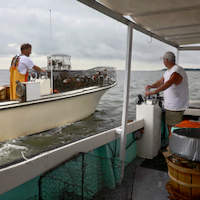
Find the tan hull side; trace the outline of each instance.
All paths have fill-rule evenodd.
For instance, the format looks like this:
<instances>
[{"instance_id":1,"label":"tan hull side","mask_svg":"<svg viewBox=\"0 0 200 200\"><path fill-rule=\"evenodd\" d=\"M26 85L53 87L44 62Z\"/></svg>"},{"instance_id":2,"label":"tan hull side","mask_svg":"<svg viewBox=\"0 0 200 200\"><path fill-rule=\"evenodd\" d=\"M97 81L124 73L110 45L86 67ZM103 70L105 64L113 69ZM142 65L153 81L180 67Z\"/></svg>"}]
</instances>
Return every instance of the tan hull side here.
<instances>
[{"instance_id":1,"label":"tan hull side","mask_svg":"<svg viewBox=\"0 0 200 200\"><path fill-rule=\"evenodd\" d=\"M0 111L0 141L6 140L23 136L29 135L47 130L66 124L81 120L91 115L96 109L102 96L107 90L102 90L95 92L86 94L78 96L62 99L41 103L15 107L3 110Z\"/></svg>"}]
</instances>

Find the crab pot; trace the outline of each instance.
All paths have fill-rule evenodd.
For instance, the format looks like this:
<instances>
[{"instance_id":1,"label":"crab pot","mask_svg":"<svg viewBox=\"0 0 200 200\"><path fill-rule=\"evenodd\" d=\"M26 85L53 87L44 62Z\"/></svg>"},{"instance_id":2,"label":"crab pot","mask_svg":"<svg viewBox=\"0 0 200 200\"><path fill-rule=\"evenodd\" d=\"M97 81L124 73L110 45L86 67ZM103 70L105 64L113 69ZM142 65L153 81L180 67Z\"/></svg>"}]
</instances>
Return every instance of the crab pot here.
<instances>
[{"instance_id":1,"label":"crab pot","mask_svg":"<svg viewBox=\"0 0 200 200\"><path fill-rule=\"evenodd\" d=\"M6 98L6 88L1 88L0 86L0 100L5 100Z\"/></svg>"},{"instance_id":2,"label":"crab pot","mask_svg":"<svg viewBox=\"0 0 200 200\"><path fill-rule=\"evenodd\" d=\"M170 183L172 191L179 197L186 200L199 200L200 198L200 171L177 165L178 164L175 164L167 158L166 159L168 166L168 174L170 178ZM195 165L200 167L199 163L195 163L197 164Z\"/></svg>"}]
</instances>

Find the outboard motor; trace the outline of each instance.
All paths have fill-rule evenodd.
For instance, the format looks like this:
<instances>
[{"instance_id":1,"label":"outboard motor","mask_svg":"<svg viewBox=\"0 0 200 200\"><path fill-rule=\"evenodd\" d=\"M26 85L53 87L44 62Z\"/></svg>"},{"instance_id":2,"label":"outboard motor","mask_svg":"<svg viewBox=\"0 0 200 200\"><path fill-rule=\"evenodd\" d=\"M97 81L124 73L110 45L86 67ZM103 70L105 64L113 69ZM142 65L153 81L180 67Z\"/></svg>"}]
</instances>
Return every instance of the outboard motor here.
<instances>
[{"instance_id":1,"label":"outboard motor","mask_svg":"<svg viewBox=\"0 0 200 200\"><path fill-rule=\"evenodd\" d=\"M16 94L20 97L21 101L25 101L26 91L26 89L24 85L18 81L15 83L17 84L16 89Z\"/></svg>"}]
</instances>

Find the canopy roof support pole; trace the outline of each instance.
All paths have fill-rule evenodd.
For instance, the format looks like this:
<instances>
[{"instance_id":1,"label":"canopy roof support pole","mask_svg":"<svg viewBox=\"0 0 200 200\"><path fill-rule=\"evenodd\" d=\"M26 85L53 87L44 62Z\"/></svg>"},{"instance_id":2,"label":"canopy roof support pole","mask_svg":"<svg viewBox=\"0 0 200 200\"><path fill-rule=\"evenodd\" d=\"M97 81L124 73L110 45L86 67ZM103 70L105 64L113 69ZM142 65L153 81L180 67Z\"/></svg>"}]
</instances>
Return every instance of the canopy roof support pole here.
<instances>
[{"instance_id":1,"label":"canopy roof support pole","mask_svg":"<svg viewBox=\"0 0 200 200\"><path fill-rule=\"evenodd\" d=\"M176 58L177 56L176 61L177 59L176 63L178 66L179 62L179 49L177 49L177 54Z\"/></svg>"},{"instance_id":2,"label":"canopy roof support pole","mask_svg":"<svg viewBox=\"0 0 200 200\"><path fill-rule=\"evenodd\" d=\"M51 94L53 94L54 87L53 84L53 66L52 61L53 63L52 54L52 32L51 28L52 30L51 23L51 9L50 12L50 49L51 63L51 83L50 81L51 88Z\"/></svg>"},{"instance_id":3,"label":"canopy roof support pole","mask_svg":"<svg viewBox=\"0 0 200 200\"><path fill-rule=\"evenodd\" d=\"M121 174L121 178L123 178L124 172L124 165L126 149L126 140L127 122L128 109L129 99L129 95L130 81L131 63L132 45L132 40L133 28L132 23L130 23L128 24L127 41L126 60L125 76L124 83L124 87L123 104L122 123L122 131L120 143L120 158L122 162Z\"/></svg>"}]
</instances>

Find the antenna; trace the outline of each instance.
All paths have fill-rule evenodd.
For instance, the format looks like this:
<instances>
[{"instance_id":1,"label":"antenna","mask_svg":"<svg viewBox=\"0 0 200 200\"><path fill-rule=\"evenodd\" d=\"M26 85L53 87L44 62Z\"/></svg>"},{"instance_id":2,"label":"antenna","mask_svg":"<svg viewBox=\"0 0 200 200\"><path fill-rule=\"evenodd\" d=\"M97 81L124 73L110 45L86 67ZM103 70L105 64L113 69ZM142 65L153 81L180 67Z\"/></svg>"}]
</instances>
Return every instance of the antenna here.
<instances>
[{"instance_id":1,"label":"antenna","mask_svg":"<svg viewBox=\"0 0 200 200\"><path fill-rule=\"evenodd\" d=\"M51 63L50 61L51 65L51 94L53 94L53 73L52 58L52 35L51 20L51 9L50 11L50 51Z\"/></svg>"}]
</instances>

